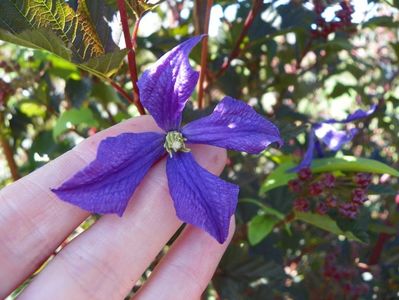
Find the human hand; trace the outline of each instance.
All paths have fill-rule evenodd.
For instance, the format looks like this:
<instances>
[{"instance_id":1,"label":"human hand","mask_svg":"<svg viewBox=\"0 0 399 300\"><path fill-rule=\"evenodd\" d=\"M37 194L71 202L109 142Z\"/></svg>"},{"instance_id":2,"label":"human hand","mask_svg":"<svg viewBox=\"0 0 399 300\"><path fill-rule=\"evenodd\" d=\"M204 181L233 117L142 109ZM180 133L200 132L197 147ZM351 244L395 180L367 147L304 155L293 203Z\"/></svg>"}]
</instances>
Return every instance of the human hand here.
<instances>
[{"instance_id":1,"label":"human hand","mask_svg":"<svg viewBox=\"0 0 399 300\"><path fill-rule=\"evenodd\" d=\"M177 218L168 190L165 168L165 161L161 161L151 169L134 195L123 217L112 215L105 215L88 230L80 235L69 244L37 275L29 286L22 293L19 299L75 299L123 299L181 224ZM150 116L145 116L129 120L99 133L89 138L70 151L27 176L0 191L0 299L4 298L39 267L45 261L76 227L88 217L89 213L58 199L50 190L70 178L73 174L95 158L97 147L101 140L108 136L114 136L127 131L137 132L160 131ZM221 245L205 232L188 225L156 268L148 280L133 299L199 299L207 285L234 231L234 220L232 220L229 239ZM225 150L209 146L198 145L192 147L193 153L199 163L214 174L220 174L227 158Z\"/></svg>"}]
</instances>

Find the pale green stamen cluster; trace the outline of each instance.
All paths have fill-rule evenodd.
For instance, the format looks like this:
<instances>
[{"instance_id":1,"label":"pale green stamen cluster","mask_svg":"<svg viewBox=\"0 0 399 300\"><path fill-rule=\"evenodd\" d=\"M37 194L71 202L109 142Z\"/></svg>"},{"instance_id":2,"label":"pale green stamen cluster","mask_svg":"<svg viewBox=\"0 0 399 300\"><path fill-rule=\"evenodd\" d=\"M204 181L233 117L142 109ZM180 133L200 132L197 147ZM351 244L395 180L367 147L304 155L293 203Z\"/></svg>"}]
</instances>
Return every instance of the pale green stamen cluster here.
<instances>
[{"instance_id":1,"label":"pale green stamen cluster","mask_svg":"<svg viewBox=\"0 0 399 300\"><path fill-rule=\"evenodd\" d=\"M175 153L179 151L184 152L190 152L190 149L186 148L185 143L186 140L180 132L176 131L171 131L167 133L164 145L164 147L168 153L170 157L172 157L174 152Z\"/></svg>"}]
</instances>

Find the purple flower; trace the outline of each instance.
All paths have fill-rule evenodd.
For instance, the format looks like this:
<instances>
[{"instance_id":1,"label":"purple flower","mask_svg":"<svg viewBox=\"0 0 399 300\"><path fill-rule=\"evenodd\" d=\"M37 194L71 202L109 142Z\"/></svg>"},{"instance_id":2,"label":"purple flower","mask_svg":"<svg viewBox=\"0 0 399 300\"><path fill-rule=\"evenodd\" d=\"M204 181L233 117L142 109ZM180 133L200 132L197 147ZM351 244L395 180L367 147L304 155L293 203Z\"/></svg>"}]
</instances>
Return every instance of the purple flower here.
<instances>
[{"instance_id":1,"label":"purple flower","mask_svg":"<svg viewBox=\"0 0 399 300\"><path fill-rule=\"evenodd\" d=\"M233 150L257 154L274 142L282 144L278 129L270 122L258 114L249 105L227 96L217 105L212 114L181 127L182 112L197 83L198 73L191 68L188 57L191 50L203 37L198 36L184 42L165 54L139 78L138 84L143 105L151 113L157 124L164 132L124 133L118 136L107 138L100 143L96 159L66 182L52 191L61 199L94 213L115 213L122 216L133 193L151 166L167 155L167 174L170 193L173 200L177 216L184 222L192 224L205 230L222 244L227 238L230 218L235 212L239 190L238 186L224 181L202 168L195 160L189 149L189 144L207 144Z\"/></svg>"},{"instance_id":2,"label":"purple flower","mask_svg":"<svg viewBox=\"0 0 399 300\"><path fill-rule=\"evenodd\" d=\"M331 124L344 124L359 120L368 117L376 111L378 105L372 105L369 110L365 111L360 109L357 110L346 118L342 120L331 119L318 123L313 124L308 136L308 147L300 164L289 171L297 172L302 169L310 166L313 158L313 154L315 149L321 152L320 142L322 142L326 147L332 151L337 151L341 149L343 145L351 141L358 132L357 127L349 130L338 130Z\"/></svg>"}]
</instances>

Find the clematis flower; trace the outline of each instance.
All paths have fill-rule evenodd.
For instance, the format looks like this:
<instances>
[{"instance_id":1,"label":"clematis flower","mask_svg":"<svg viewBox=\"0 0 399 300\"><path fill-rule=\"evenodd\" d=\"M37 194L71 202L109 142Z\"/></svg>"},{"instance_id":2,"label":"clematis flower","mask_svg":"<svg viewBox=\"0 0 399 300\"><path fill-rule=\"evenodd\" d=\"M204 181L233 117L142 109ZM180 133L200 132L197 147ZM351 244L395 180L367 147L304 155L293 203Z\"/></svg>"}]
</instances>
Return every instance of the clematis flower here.
<instances>
[{"instance_id":1,"label":"clematis flower","mask_svg":"<svg viewBox=\"0 0 399 300\"><path fill-rule=\"evenodd\" d=\"M313 159L313 156L315 149L320 153L322 153L320 142L322 142L326 147L332 151L337 151L341 149L343 145L351 141L358 132L358 128L353 128L349 130L339 130L334 127L333 124L344 124L356 121L367 117L373 114L377 108L377 105L373 104L367 111L360 109L357 110L353 113L348 115L345 119L341 120L331 119L318 123L313 124L308 136L308 147L300 164L294 168L290 170L296 172L302 169L310 166Z\"/></svg>"},{"instance_id":2,"label":"clematis flower","mask_svg":"<svg viewBox=\"0 0 399 300\"><path fill-rule=\"evenodd\" d=\"M215 238L218 242L223 243L227 238L230 219L236 208L239 189L236 185L223 181L200 166L195 160L190 150L189 144L206 144L233 150L257 154L273 143L283 144L278 130L272 123L261 116L245 103L226 96L216 107L210 115L182 126L182 112L197 83L198 73L191 68L188 56L191 50L203 37L197 36L184 42L165 54L149 69L141 77L138 82L143 106L151 113L154 119L163 132L127 133L107 138L100 143L95 160L57 188L52 190L59 198L91 212L100 214L115 213L122 216L133 193L149 169L163 157L167 157L166 171L170 193L177 215L182 221L203 229Z\"/></svg>"}]
</instances>

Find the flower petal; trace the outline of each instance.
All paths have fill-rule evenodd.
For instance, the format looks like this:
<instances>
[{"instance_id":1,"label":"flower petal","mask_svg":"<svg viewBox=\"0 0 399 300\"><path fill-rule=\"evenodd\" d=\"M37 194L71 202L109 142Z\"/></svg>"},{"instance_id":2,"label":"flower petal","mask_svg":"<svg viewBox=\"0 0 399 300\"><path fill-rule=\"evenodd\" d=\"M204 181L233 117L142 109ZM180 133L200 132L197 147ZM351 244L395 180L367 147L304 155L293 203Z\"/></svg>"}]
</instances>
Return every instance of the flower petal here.
<instances>
[{"instance_id":1,"label":"flower petal","mask_svg":"<svg viewBox=\"0 0 399 300\"><path fill-rule=\"evenodd\" d=\"M206 231L216 239L219 243L223 243L227 239L230 219L234 212L237 204L239 188L235 185L224 181L202 168L194 159L193 155L190 153L177 152L172 158L168 158L167 165L167 173L170 192L173 200L177 215L182 221L199 227Z\"/></svg>"},{"instance_id":2,"label":"flower petal","mask_svg":"<svg viewBox=\"0 0 399 300\"><path fill-rule=\"evenodd\" d=\"M102 141L99 146L96 159L87 166L57 188L52 190L59 198L93 213L116 213L121 216L126 208L128 202L136 188L152 165L166 152L163 147L164 135L158 133L148 132L146 133L124 133L115 137L109 137Z\"/></svg>"},{"instance_id":3,"label":"flower petal","mask_svg":"<svg viewBox=\"0 0 399 300\"><path fill-rule=\"evenodd\" d=\"M191 50L202 38L202 36L196 36L188 40L177 46L165 54L150 68L143 73L138 82L142 104L152 115L160 128L166 131L178 129L180 125L182 116L182 112L187 101L195 88L198 78L198 73L191 68L188 57Z\"/></svg>"},{"instance_id":4,"label":"flower petal","mask_svg":"<svg viewBox=\"0 0 399 300\"><path fill-rule=\"evenodd\" d=\"M306 167L310 167L313 159L313 155L315 148L316 144L315 139L315 134L313 129L311 129L308 136L308 147L301 162L295 167L287 171L290 172L297 172L302 169Z\"/></svg>"},{"instance_id":5,"label":"flower petal","mask_svg":"<svg viewBox=\"0 0 399 300\"><path fill-rule=\"evenodd\" d=\"M329 149L333 151L337 151L341 149L343 145L351 141L358 131L358 129L354 128L347 130L338 130L331 125L326 123L322 123L314 126L314 131L317 138L321 140Z\"/></svg>"},{"instance_id":6,"label":"flower petal","mask_svg":"<svg viewBox=\"0 0 399 300\"><path fill-rule=\"evenodd\" d=\"M278 130L275 125L257 113L252 107L241 101L226 96L216 107L210 115L190 123L183 127L182 132L188 143L196 143L212 145L232 150L241 151L256 154L261 152L272 143L276 142L281 145L283 143Z\"/></svg>"},{"instance_id":7,"label":"flower petal","mask_svg":"<svg viewBox=\"0 0 399 300\"><path fill-rule=\"evenodd\" d=\"M374 104L370 107L370 109L366 111L361 109L356 110L354 113L348 115L347 118L346 118L342 120L330 119L323 122L324 123L332 124L337 123L347 123L359 120L360 119L365 118L369 116L375 112L377 108L377 106L378 105Z\"/></svg>"}]
</instances>

